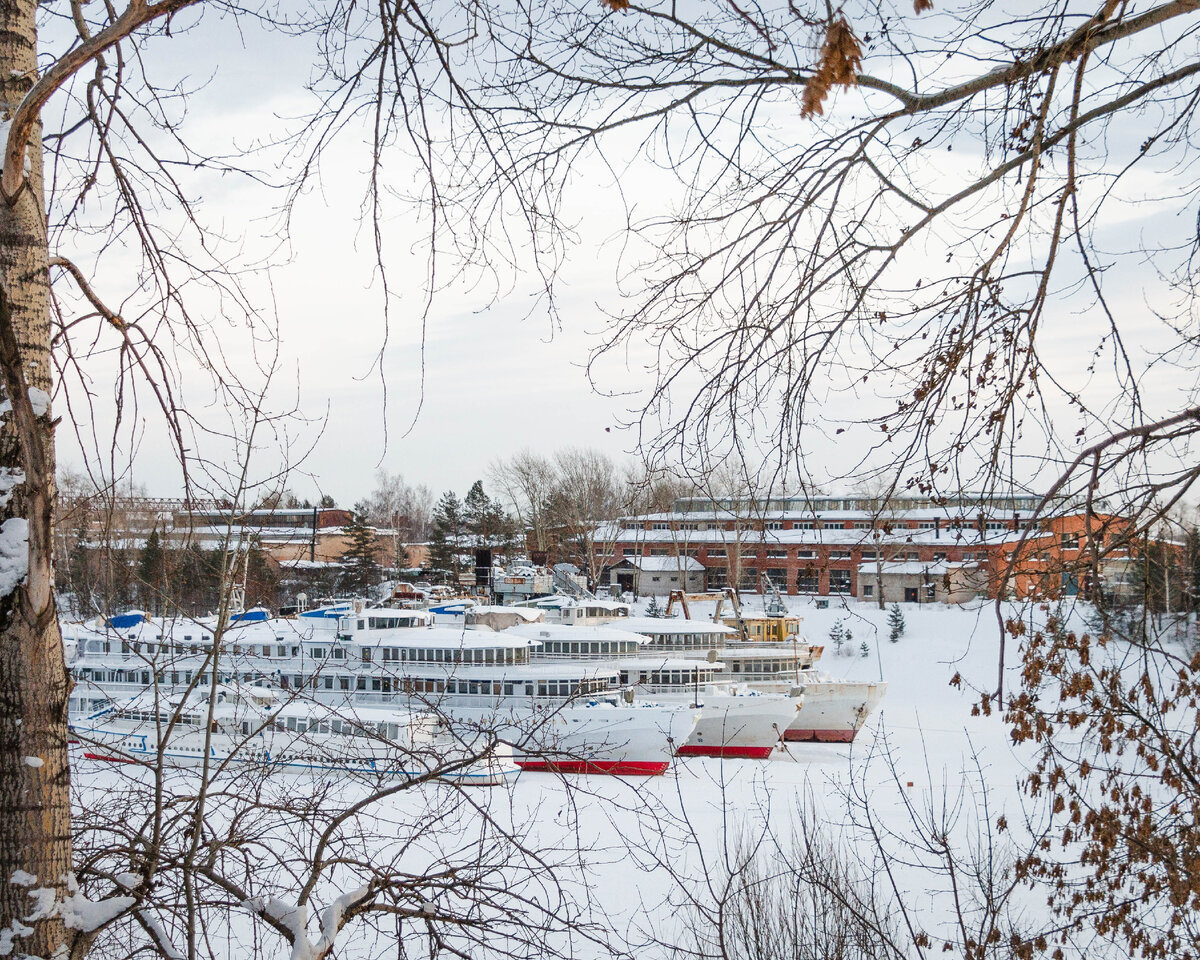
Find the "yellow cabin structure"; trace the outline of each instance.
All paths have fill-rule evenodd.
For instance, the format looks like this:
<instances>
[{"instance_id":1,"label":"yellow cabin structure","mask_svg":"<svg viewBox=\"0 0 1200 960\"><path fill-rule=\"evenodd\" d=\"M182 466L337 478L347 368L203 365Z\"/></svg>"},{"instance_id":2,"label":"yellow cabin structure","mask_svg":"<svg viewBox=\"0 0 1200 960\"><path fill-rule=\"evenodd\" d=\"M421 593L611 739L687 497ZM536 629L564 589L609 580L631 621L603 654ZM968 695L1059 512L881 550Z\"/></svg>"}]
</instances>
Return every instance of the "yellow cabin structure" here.
<instances>
[{"instance_id":1,"label":"yellow cabin structure","mask_svg":"<svg viewBox=\"0 0 1200 960\"><path fill-rule=\"evenodd\" d=\"M725 625L739 629L744 625L746 640L753 642L792 642L799 636L800 618L791 616L762 616L744 615L739 617L735 615L722 618Z\"/></svg>"}]
</instances>

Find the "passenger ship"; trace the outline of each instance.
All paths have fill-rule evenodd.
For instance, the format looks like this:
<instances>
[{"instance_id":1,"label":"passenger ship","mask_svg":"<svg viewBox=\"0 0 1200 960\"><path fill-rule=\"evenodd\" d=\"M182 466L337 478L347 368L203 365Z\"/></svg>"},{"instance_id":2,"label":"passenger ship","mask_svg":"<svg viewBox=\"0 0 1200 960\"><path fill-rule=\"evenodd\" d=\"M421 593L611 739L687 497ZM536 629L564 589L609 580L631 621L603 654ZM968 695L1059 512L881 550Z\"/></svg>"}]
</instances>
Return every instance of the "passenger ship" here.
<instances>
[{"instance_id":1,"label":"passenger ship","mask_svg":"<svg viewBox=\"0 0 1200 960\"><path fill-rule=\"evenodd\" d=\"M625 629L627 618L602 626L564 626L561 622L515 626L503 631L541 643L534 660L598 660L619 671L621 685L661 702L682 703L701 710L700 720L689 738L677 748L677 754L766 759L776 750L782 732L792 722L800 706L799 699L788 691L767 693L738 687L719 660L680 657L652 647L651 638Z\"/></svg>"},{"instance_id":2,"label":"passenger ship","mask_svg":"<svg viewBox=\"0 0 1200 960\"><path fill-rule=\"evenodd\" d=\"M872 711L878 706L887 690L886 682L861 682L837 680L813 668L824 648L799 641L739 641L730 639L739 632L729 626L700 620L630 617L612 623L612 628L639 633L651 639L650 649L669 655L688 657L709 657L723 662L728 679L737 679L739 687L767 694L802 696L804 700L783 732L784 741L851 742Z\"/></svg>"},{"instance_id":3,"label":"passenger ship","mask_svg":"<svg viewBox=\"0 0 1200 960\"><path fill-rule=\"evenodd\" d=\"M521 767L587 773L656 774L667 771L676 746L686 741L698 721L698 711L685 705L635 701L621 690L620 671L599 664L530 662L536 643L514 635L425 627L427 612L385 609L356 611L347 607L313 611L294 619L273 619L264 611L250 611L233 621L220 642L220 682L267 683L284 693L334 705L384 705L442 716L456 727L492 731L512 744ZM158 620L136 613L70 631L78 647L70 665L81 685L72 695L72 712L82 716L107 706L109 698L127 698L157 683L169 691L210 683L214 630L211 620Z\"/></svg>"},{"instance_id":4,"label":"passenger ship","mask_svg":"<svg viewBox=\"0 0 1200 960\"><path fill-rule=\"evenodd\" d=\"M199 766L206 763L212 771L250 766L301 771L350 773L371 777L425 778L474 785L497 785L518 772L509 747L482 737L463 739L451 732L434 715L356 706L353 711L281 696L270 688L233 683L181 696L162 696L148 689L121 703L111 701L90 715L73 717L70 726L72 740L81 744L84 758L117 762L163 763L173 766Z\"/></svg>"}]
</instances>

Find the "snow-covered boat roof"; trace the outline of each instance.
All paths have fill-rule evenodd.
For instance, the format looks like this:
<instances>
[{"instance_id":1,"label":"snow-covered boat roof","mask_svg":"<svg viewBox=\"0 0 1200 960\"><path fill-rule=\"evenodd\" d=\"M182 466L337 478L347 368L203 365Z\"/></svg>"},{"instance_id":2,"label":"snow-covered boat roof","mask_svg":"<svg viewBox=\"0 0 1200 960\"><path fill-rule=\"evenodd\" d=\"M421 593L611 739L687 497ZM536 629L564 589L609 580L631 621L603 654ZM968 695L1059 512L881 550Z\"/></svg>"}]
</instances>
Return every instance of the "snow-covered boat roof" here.
<instances>
[{"instance_id":1,"label":"snow-covered boat roof","mask_svg":"<svg viewBox=\"0 0 1200 960\"><path fill-rule=\"evenodd\" d=\"M735 629L722 624L716 624L708 621L674 618L632 617L621 620L620 629L642 634L665 635L700 634L723 635L738 633Z\"/></svg>"},{"instance_id":2,"label":"snow-covered boat roof","mask_svg":"<svg viewBox=\"0 0 1200 960\"><path fill-rule=\"evenodd\" d=\"M445 627L435 627L405 630L383 636L373 637L367 641L359 641L365 645L388 646L397 647L452 649L499 648L527 648L541 643L509 631L491 631L467 630Z\"/></svg>"},{"instance_id":3,"label":"snow-covered boat roof","mask_svg":"<svg viewBox=\"0 0 1200 960\"><path fill-rule=\"evenodd\" d=\"M546 639L584 642L600 640L604 641L623 640L644 645L651 643L651 639L643 634L624 628L629 619L624 618L615 624L584 625L576 626L553 623L540 623L514 626L501 632L501 635L512 634L541 641Z\"/></svg>"},{"instance_id":4,"label":"snow-covered boat roof","mask_svg":"<svg viewBox=\"0 0 1200 960\"><path fill-rule=\"evenodd\" d=\"M503 605L474 605L469 612L476 615L499 614L513 614L530 623L538 622L543 615L540 611L527 606Z\"/></svg>"}]
</instances>

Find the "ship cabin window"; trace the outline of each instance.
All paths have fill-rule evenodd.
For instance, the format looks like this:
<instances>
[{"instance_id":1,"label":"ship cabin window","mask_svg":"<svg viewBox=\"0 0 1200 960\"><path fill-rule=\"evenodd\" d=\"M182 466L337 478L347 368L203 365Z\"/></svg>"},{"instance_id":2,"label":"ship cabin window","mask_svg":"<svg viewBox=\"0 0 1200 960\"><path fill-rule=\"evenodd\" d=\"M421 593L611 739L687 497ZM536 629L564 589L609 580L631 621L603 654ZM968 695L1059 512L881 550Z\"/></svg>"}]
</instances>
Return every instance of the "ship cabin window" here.
<instances>
[{"instance_id":1,"label":"ship cabin window","mask_svg":"<svg viewBox=\"0 0 1200 960\"><path fill-rule=\"evenodd\" d=\"M360 618L357 622L357 629L361 631L366 629L365 624L365 620Z\"/></svg>"}]
</instances>

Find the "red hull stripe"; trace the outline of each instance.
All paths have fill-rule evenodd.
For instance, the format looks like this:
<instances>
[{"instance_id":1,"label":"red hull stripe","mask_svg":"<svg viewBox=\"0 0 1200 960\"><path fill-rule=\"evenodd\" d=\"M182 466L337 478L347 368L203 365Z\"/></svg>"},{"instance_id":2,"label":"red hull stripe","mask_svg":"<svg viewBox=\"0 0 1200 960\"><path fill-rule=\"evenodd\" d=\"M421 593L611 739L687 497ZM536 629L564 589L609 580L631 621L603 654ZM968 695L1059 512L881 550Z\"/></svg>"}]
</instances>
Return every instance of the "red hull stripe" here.
<instances>
[{"instance_id":1,"label":"red hull stripe","mask_svg":"<svg viewBox=\"0 0 1200 960\"><path fill-rule=\"evenodd\" d=\"M840 742L850 742L855 738L857 731L853 730L803 730L787 729L784 733L783 739L790 742L801 741Z\"/></svg>"},{"instance_id":2,"label":"red hull stripe","mask_svg":"<svg viewBox=\"0 0 1200 960\"><path fill-rule=\"evenodd\" d=\"M601 761L525 759L515 761L523 770L534 771L545 771L578 774L603 774L644 776L661 775L669 768L669 761L654 762L642 761Z\"/></svg>"},{"instance_id":3,"label":"red hull stripe","mask_svg":"<svg viewBox=\"0 0 1200 960\"><path fill-rule=\"evenodd\" d=\"M130 758L98 754L89 752L85 752L83 755L85 759L122 763L135 763L136 761Z\"/></svg>"},{"instance_id":4,"label":"red hull stripe","mask_svg":"<svg viewBox=\"0 0 1200 960\"><path fill-rule=\"evenodd\" d=\"M768 759L774 750L774 746L713 746L686 744L677 749L677 755L707 756L735 758L760 759Z\"/></svg>"}]
</instances>

